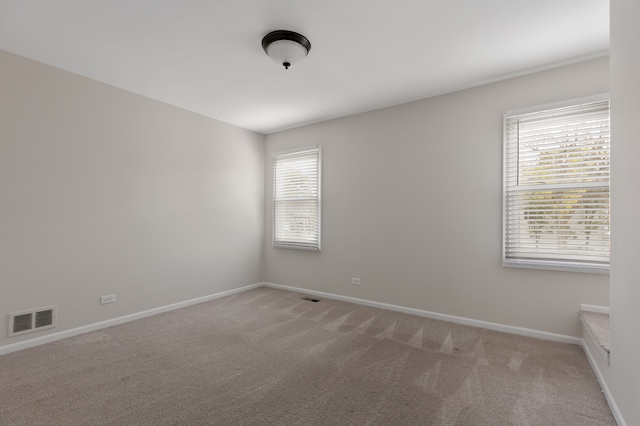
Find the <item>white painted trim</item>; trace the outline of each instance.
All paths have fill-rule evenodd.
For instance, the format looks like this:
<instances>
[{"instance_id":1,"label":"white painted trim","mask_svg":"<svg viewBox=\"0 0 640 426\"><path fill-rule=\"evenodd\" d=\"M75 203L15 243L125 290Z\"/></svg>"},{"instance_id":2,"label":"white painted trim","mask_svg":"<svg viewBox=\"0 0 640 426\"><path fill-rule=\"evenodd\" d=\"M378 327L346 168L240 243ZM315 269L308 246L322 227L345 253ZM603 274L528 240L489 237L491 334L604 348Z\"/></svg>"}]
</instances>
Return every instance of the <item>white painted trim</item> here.
<instances>
[{"instance_id":1,"label":"white painted trim","mask_svg":"<svg viewBox=\"0 0 640 426\"><path fill-rule=\"evenodd\" d=\"M372 110L375 111L413 102L418 102L423 100L461 91L471 89L536 73L550 70L583 62L597 59L609 56L609 48L608 49L589 55L579 57L564 61L556 62L542 66L520 71L495 78L486 79L479 81L466 84L452 86L445 89L427 94L420 94L416 98L405 100L399 103L383 104ZM334 115L293 125L281 127L265 131L261 134L267 135L305 126L316 124L345 117L344 115ZM347 117L366 113L372 111L371 109L365 109L363 110L355 110L349 113Z\"/></svg>"},{"instance_id":2,"label":"white painted trim","mask_svg":"<svg viewBox=\"0 0 640 426\"><path fill-rule=\"evenodd\" d=\"M263 282L254 284L209 295L184 301L128 315L63 331L7 345L0 346L0 355L2 355L21 350L90 332L125 323L155 315L227 296L246 291L263 286Z\"/></svg>"},{"instance_id":3,"label":"white painted trim","mask_svg":"<svg viewBox=\"0 0 640 426\"><path fill-rule=\"evenodd\" d=\"M339 295L272 283L264 282L263 286L304 293L311 295L359 304L411 314L434 319L446 321L513 334L578 345L582 347L597 378L614 417L619 426L627 426L618 407L596 362L584 339L536 330L488 322L416 309ZM607 308L590 305L581 305L581 307Z\"/></svg>"},{"instance_id":4,"label":"white painted trim","mask_svg":"<svg viewBox=\"0 0 640 426\"><path fill-rule=\"evenodd\" d=\"M610 312L610 308L606 306L600 306L584 304L581 304L581 311L593 312L598 313L602 313L609 314Z\"/></svg>"},{"instance_id":5,"label":"white painted trim","mask_svg":"<svg viewBox=\"0 0 640 426\"><path fill-rule=\"evenodd\" d=\"M239 293L263 286L309 294L358 304L390 310L441 320L508 333L579 345L583 348L590 364L597 377L610 408L619 426L627 426L607 385L606 381L584 339L580 339L570 336L488 322L394 305L310 290L266 282L262 282L214 294L140 312L60 332L47 335L0 347L0 355L6 354L86 333L125 323L181 308Z\"/></svg>"},{"instance_id":6,"label":"white painted trim","mask_svg":"<svg viewBox=\"0 0 640 426\"><path fill-rule=\"evenodd\" d=\"M603 374L598 365L585 340L582 338L582 347L593 370L598 380L602 390L608 403L614 417L614 418L619 426L627 426L627 425L615 401L607 384Z\"/></svg>"},{"instance_id":7,"label":"white painted trim","mask_svg":"<svg viewBox=\"0 0 640 426\"><path fill-rule=\"evenodd\" d=\"M594 95L555 102L515 109L505 112L504 116L505 120L509 116L527 114L535 112L567 107L596 102L609 101L610 97L610 93L607 92Z\"/></svg>"},{"instance_id":8,"label":"white painted trim","mask_svg":"<svg viewBox=\"0 0 640 426\"><path fill-rule=\"evenodd\" d=\"M333 294L300 288L265 282L263 286L279 289L287 290L332 299L363 305L410 314L450 322L481 328L513 334L582 346L582 340L581 338L525 328L489 322L433 312L389 304Z\"/></svg>"}]
</instances>

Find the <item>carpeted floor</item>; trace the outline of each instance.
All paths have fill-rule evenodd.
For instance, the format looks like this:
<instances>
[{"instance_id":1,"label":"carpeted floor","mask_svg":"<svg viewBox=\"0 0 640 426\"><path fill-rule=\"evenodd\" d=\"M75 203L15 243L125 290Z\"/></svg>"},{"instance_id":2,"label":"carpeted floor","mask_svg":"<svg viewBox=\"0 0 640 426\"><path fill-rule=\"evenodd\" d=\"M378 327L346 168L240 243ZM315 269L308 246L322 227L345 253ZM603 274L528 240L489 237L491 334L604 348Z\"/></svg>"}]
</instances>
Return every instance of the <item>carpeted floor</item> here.
<instances>
[{"instance_id":1,"label":"carpeted floor","mask_svg":"<svg viewBox=\"0 0 640 426\"><path fill-rule=\"evenodd\" d=\"M585 323L593 338L602 349L608 353L610 353L610 342L609 319L609 314L586 311L581 311L581 318L584 324Z\"/></svg>"},{"instance_id":2,"label":"carpeted floor","mask_svg":"<svg viewBox=\"0 0 640 426\"><path fill-rule=\"evenodd\" d=\"M262 287L254 290L0 357L0 425L475 425L616 425L581 347L495 332L326 299L316 303L300 299L302 294Z\"/></svg>"}]
</instances>

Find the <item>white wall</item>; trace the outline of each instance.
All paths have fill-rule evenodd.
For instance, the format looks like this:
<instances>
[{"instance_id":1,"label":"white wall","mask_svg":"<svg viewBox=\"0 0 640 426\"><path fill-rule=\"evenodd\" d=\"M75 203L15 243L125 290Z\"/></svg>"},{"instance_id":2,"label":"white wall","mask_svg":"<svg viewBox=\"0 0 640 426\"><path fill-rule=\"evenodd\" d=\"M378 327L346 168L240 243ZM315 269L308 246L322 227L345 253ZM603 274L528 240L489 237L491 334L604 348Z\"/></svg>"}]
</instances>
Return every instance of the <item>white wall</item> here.
<instances>
[{"instance_id":1,"label":"white wall","mask_svg":"<svg viewBox=\"0 0 640 426\"><path fill-rule=\"evenodd\" d=\"M640 39L640 27L636 19L640 16L640 3L636 0L611 0L611 92L612 114L612 233L611 294L611 349L609 386L627 425L640 425L640 223L638 213L640 209L640 92L640 51L637 46Z\"/></svg>"},{"instance_id":2,"label":"white wall","mask_svg":"<svg viewBox=\"0 0 640 426\"><path fill-rule=\"evenodd\" d=\"M0 56L0 346L262 281L263 213L263 136L3 52ZM58 328L6 339L7 313L58 304ZM99 306L99 296L116 293L116 304Z\"/></svg>"},{"instance_id":3,"label":"white wall","mask_svg":"<svg viewBox=\"0 0 640 426\"><path fill-rule=\"evenodd\" d=\"M265 184L265 278L269 282L503 324L580 337L579 304L608 305L608 275L502 268L501 262L502 116L505 111L609 92L608 58L603 58L420 101L308 126L266 136L265 167L270 167L270 153L297 147L323 145L323 251L319 253L271 248L271 175L267 173ZM361 277L361 286L351 286L351 277Z\"/></svg>"}]
</instances>

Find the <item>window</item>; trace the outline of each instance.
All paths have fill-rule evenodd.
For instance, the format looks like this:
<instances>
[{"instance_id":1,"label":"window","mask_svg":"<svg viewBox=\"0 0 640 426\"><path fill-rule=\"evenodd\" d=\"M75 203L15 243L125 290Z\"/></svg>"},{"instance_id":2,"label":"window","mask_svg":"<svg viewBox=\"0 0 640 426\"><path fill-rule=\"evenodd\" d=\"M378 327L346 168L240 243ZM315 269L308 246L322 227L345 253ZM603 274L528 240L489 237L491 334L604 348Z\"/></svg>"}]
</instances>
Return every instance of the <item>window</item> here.
<instances>
[{"instance_id":1,"label":"window","mask_svg":"<svg viewBox=\"0 0 640 426\"><path fill-rule=\"evenodd\" d=\"M277 153L272 155L273 173L273 247L293 248L320 251L321 247L320 235L321 221L321 154L319 146L293 152Z\"/></svg>"},{"instance_id":2,"label":"window","mask_svg":"<svg viewBox=\"0 0 640 426\"><path fill-rule=\"evenodd\" d=\"M503 265L551 269L606 273L608 269L610 244L609 239L610 217L609 188L610 154L609 101L601 98L571 106L526 113L505 115L503 219Z\"/></svg>"}]
</instances>

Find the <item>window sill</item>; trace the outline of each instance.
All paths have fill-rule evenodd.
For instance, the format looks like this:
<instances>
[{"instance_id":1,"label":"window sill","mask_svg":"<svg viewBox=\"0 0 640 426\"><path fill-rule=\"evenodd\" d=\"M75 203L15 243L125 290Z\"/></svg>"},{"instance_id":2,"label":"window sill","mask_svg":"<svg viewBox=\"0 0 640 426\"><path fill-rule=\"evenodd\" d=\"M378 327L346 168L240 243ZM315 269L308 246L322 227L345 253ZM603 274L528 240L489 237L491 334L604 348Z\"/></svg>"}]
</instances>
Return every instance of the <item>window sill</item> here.
<instances>
[{"instance_id":1,"label":"window sill","mask_svg":"<svg viewBox=\"0 0 640 426\"><path fill-rule=\"evenodd\" d=\"M602 274L609 275L609 265L595 264L583 263L585 264L579 264L568 262L553 262L545 261L527 260L503 259L502 264L503 267L509 267L533 269L538 269L558 271L587 273Z\"/></svg>"},{"instance_id":2,"label":"window sill","mask_svg":"<svg viewBox=\"0 0 640 426\"><path fill-rule=\"evenodd\" d=\"M292 249L299 250L317 252L321 252L320 248L316 247L306 246L291 245L283 244L275 244L274 242L273 247L274 248Z\"/></svg>"}]
</instances>

